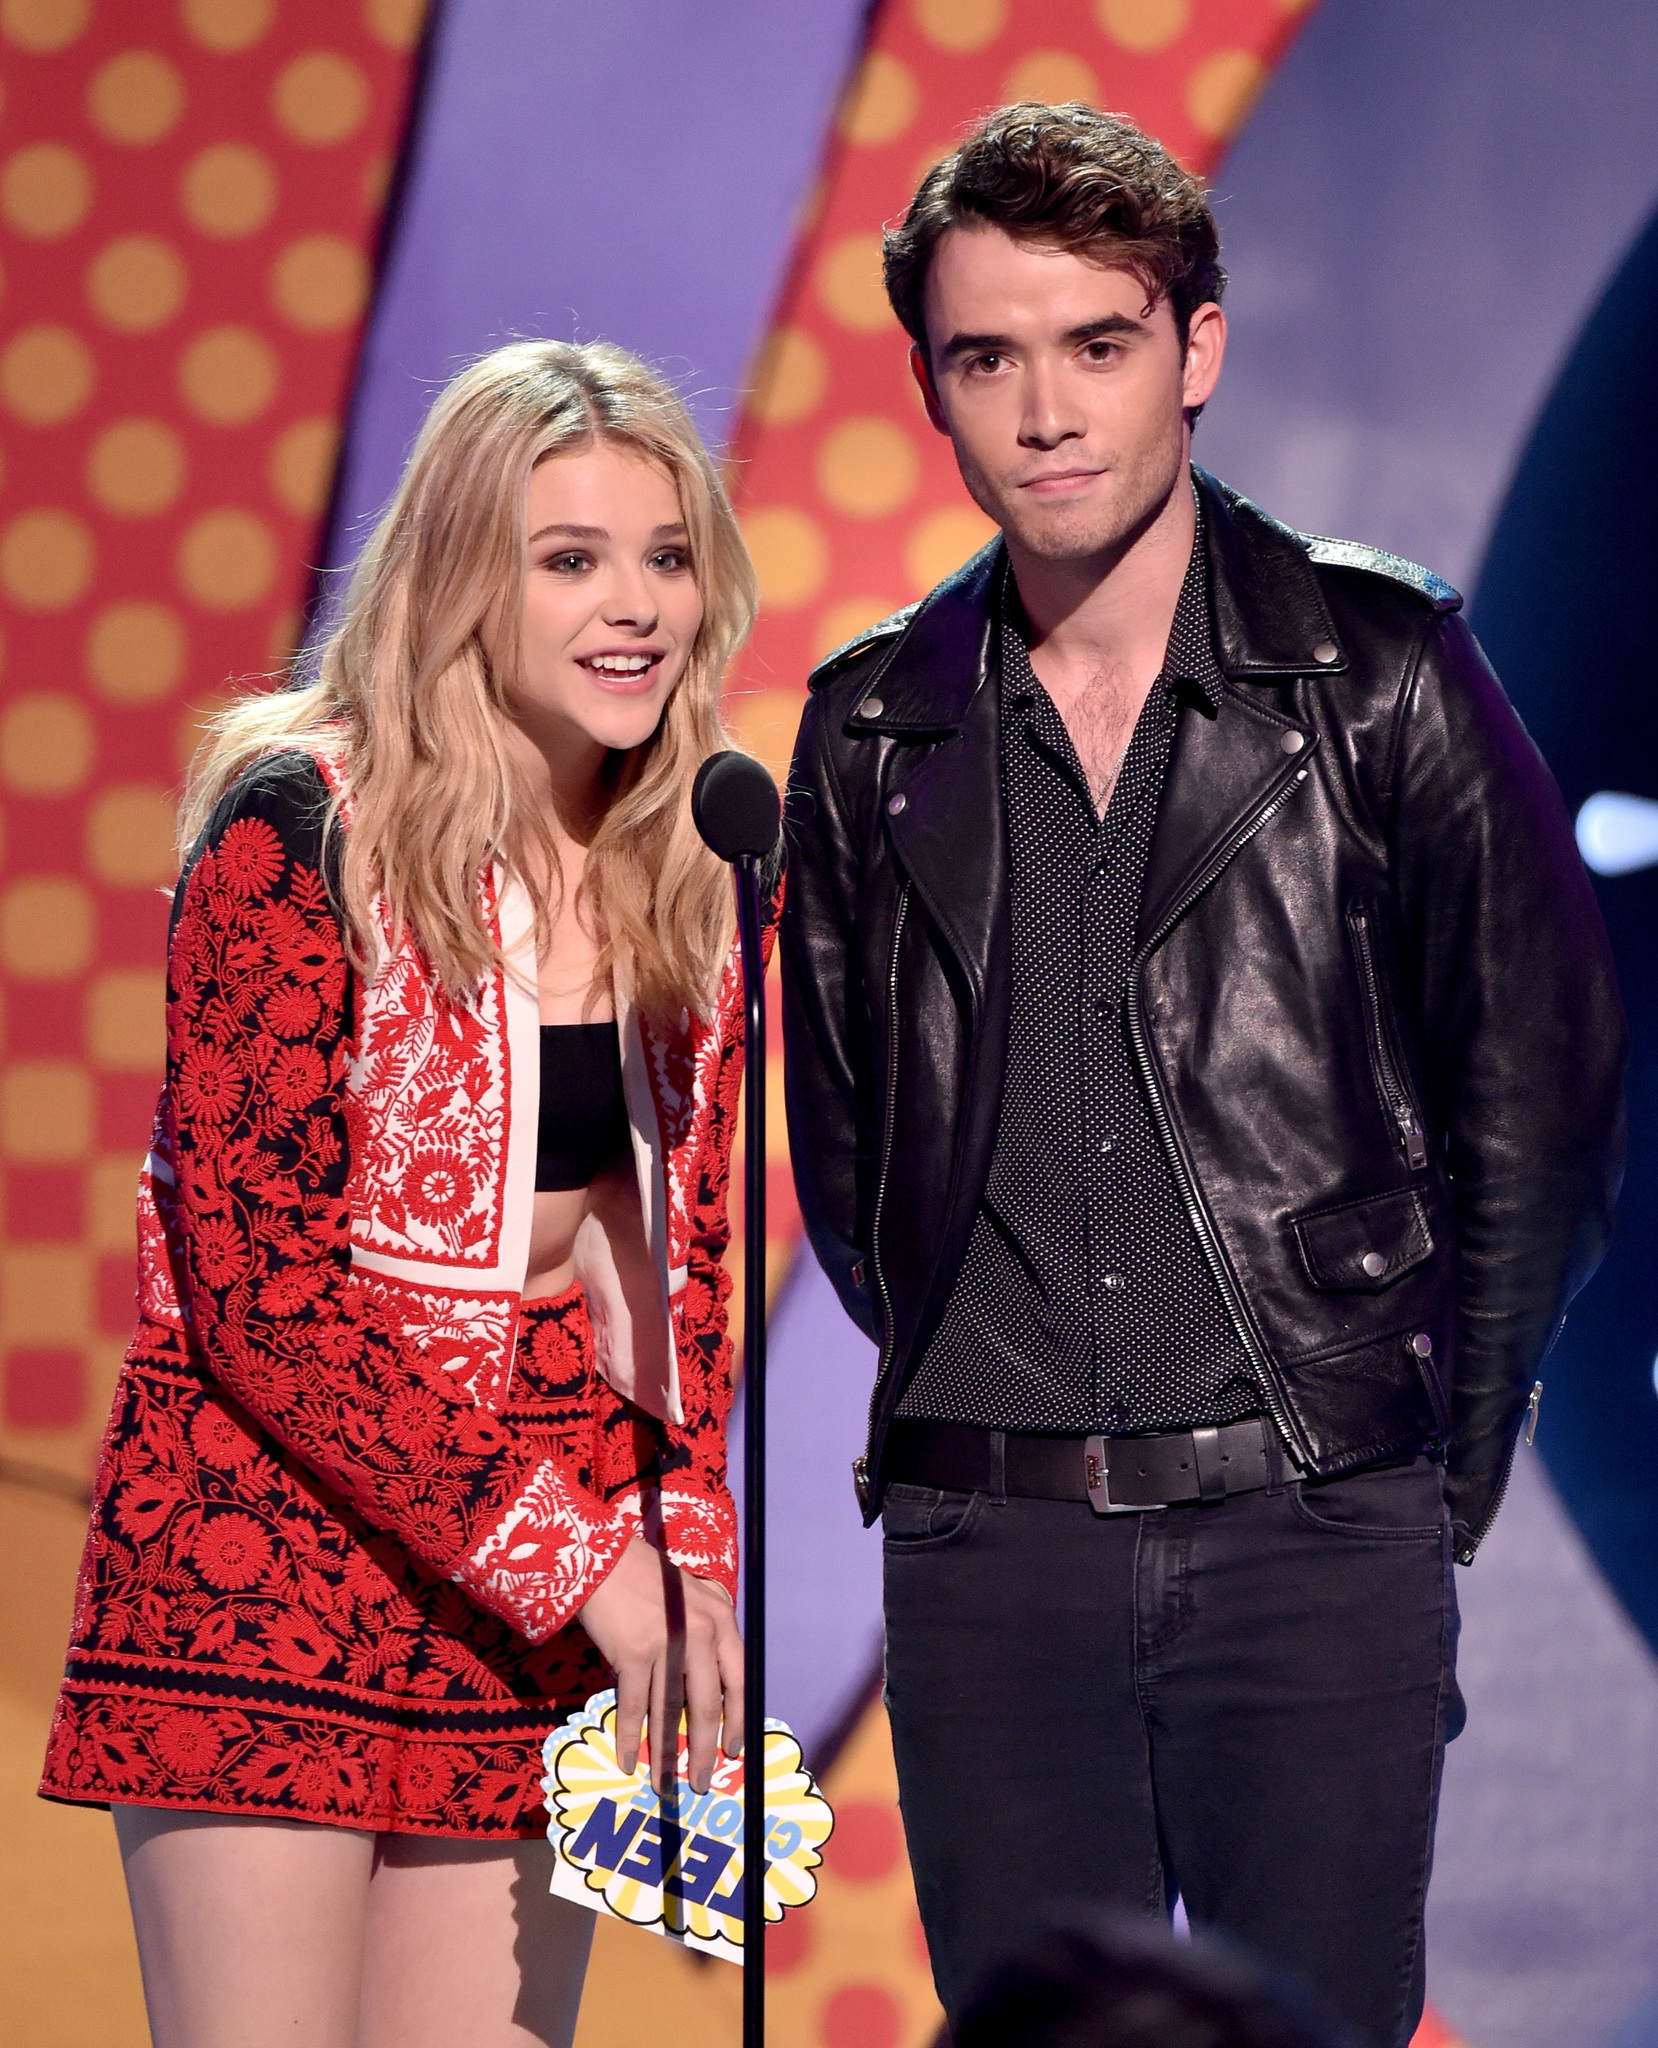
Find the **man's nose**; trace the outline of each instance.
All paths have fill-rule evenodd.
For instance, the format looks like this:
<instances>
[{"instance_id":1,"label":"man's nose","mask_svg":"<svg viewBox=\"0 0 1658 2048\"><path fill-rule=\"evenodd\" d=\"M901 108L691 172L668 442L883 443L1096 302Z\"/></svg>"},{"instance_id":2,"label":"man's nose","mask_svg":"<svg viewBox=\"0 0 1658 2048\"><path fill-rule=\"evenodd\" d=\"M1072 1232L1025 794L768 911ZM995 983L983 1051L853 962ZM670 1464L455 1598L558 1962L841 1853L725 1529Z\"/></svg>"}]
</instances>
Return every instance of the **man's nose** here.
<instances>
[{"instance_id":1,"label":"man's nose","mask_svg":"<svg viewBox=\"0 0 1658 2048\"><path fill-rule=\"evenodd\" d=\"M1023 382L1023 399L1019 435L1021 446L1047 449L1086 433L1087 423L1068 391L1065 381L1054 366L1037 363L1027 369Z\"/></svg>"}]
</instances>

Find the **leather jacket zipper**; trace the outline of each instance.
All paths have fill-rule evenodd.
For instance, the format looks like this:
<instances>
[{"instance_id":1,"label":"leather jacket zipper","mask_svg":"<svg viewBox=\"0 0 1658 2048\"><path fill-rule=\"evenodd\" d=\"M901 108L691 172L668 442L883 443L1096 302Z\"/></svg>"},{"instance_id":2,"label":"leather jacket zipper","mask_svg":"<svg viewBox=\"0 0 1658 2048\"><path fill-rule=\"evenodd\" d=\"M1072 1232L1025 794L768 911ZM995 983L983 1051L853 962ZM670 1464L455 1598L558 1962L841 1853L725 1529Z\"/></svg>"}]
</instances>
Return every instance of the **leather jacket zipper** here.
<instances>
[{"instance_id":1,"label":"leather jacket zipper","mask_svg":"<svg viewBox=\"0 0 1658 2048\"><path fill-rule=\"evenodd\" d=\"M1374 953L1369 910L1362 904L1356 904L1349 910L1349 923L1354 935L1369 1014L1375 1080L1386 1110L1394 1122L1410 1171L1425 1170L1428 1156L1425 1132L1395 1055L1381 979Z\"/></svg>"},{"instance_id":2,"label":"leather jacket zipper","mask_svg":"<svg viewBox=\"0 0 1658 2048\"><path fill-rule=\"evenodd\" d=\"M1302 767L1295 778L1227 840L1136 955L1127 978L1126 1010L1131 1045L1152 1114L1153 1124L1180 1191L1187 1215L1240 1343L1253 1366L1264 1399L1285 1440L1295 1445L1302 1440L1280 1397L1269 1362L1245 1312L1199 1190L1175 1138L1172 1118L1163 1098L1141 1018L1139 976L1145 960L1249 839L1286 805L1310 772Z\"/></svg>"},{"instance_id":3,"label":"leather jacket zipper","mask_svg":"<svg viewBox=\"0 0 1658 2048\"><path fill-rule=\"evenodd\" d=\"M886 1099L882 1151L871 1224L871 1258L877 1291L882 1305L883 1329L881 1355L870 1402L870 1428L872 1433L880 1398L893 1353L893 1309L881 1258L880 1229L889 1176L896 1117L896 1079L899 1041L898 990L899 953L911 886L907 879L901 886L896 906L888 978L888 1061L886 1079Z\"/></svg>"}]
</instances>

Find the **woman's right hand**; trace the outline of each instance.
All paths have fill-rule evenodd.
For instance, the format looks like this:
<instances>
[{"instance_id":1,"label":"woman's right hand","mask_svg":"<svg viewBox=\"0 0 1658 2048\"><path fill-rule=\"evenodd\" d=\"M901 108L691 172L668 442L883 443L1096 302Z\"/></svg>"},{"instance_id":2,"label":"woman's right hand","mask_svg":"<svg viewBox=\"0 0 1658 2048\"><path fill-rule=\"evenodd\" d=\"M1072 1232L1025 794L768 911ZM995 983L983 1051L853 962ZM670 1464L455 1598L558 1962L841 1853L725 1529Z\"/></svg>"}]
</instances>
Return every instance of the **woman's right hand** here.
<instances>
[{"instance_id":1,"label":"woman's right hand","mask_svg":"<svg viewBox=\"0 0 1658 2048\"><path fill-rule=\"evenodd\" d=\"M744 1652L732 1604L721 1587L683 1572L645 1540L636 1536L578 1613L580 1621L617 1676L617 1758L624 1772L635 1768L647 1717L653 1775L660 1791L667 1789L675 1771L681 1710L688 1718L688 1778L696 1793L708 1791L719 1748L723 1713L725 1754L737 1756L743 1748Z\"/></svg>"}]
</instances>

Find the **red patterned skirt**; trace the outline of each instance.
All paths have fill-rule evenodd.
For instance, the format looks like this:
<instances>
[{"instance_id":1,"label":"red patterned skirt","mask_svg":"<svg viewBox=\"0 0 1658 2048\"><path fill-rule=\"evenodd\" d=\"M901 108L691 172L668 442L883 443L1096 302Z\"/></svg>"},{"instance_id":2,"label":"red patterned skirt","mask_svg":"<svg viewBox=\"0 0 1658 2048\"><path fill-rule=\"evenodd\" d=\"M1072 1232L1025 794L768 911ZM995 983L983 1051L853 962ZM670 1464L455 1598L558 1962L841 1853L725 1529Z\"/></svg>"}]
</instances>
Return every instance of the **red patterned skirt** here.
<instances>
[{"instance_id":1,"label":"red patterned skirt","mask_svg":"<svg viewBox=\"0 0 1658 2048\"><path fill-rule=\"evenodd\" d=\"M463 1839L535 1837L547 1826L539 1788L542 1743L553 1725L607 1682L606 1666L575 1624L535 1649L374 1529L295 1461L219 1388L179 1335L143 1324L126 1359L99 1473L63 1685L52 1727L41 1794L68 1802L135 1804ZM654 1481L664 1443L655 1423L615 1395L596 1372L585 1300L579 1288L523 1306L507 1418L541 1439L580 1483L610 1502Z\"/></svg>"}]
</instances>

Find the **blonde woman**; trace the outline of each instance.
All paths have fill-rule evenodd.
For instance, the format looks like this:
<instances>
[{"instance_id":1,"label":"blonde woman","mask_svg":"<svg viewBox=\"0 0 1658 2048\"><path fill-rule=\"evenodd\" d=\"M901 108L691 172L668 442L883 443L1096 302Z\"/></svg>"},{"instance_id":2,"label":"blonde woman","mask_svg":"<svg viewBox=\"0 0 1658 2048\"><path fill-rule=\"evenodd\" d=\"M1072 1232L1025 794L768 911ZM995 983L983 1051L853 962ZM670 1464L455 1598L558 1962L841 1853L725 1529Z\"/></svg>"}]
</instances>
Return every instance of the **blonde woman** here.
<instances>
[{"instance_id":1,"label":"blonde woman","mask_svg":"<svg viewBox=\"0 0 1658 2048\"><path fill-rule=\"evenodd\" d=\"M718 686L754 617L754 576L718 478L680 402L621 350L527 342L478 361L438 399L309 688L248 698L222 721L188 788L168 965L168 1078L140 1191L140 1309L103 1456L44 1793L114 1807L157 2048L567 2043L574 2028L592 1916L550 1897L539 1749L550 1727L615 1673L623 1753L687 1716L691 1782L705 1789L719 1740L741 1747L742 1651L734 1619L735 1519L723 1464L730 1375L721 1258L742 1034L728 874L694 834L688 796L699 761L723 745Z\"/></svg>"}]
</instances>

